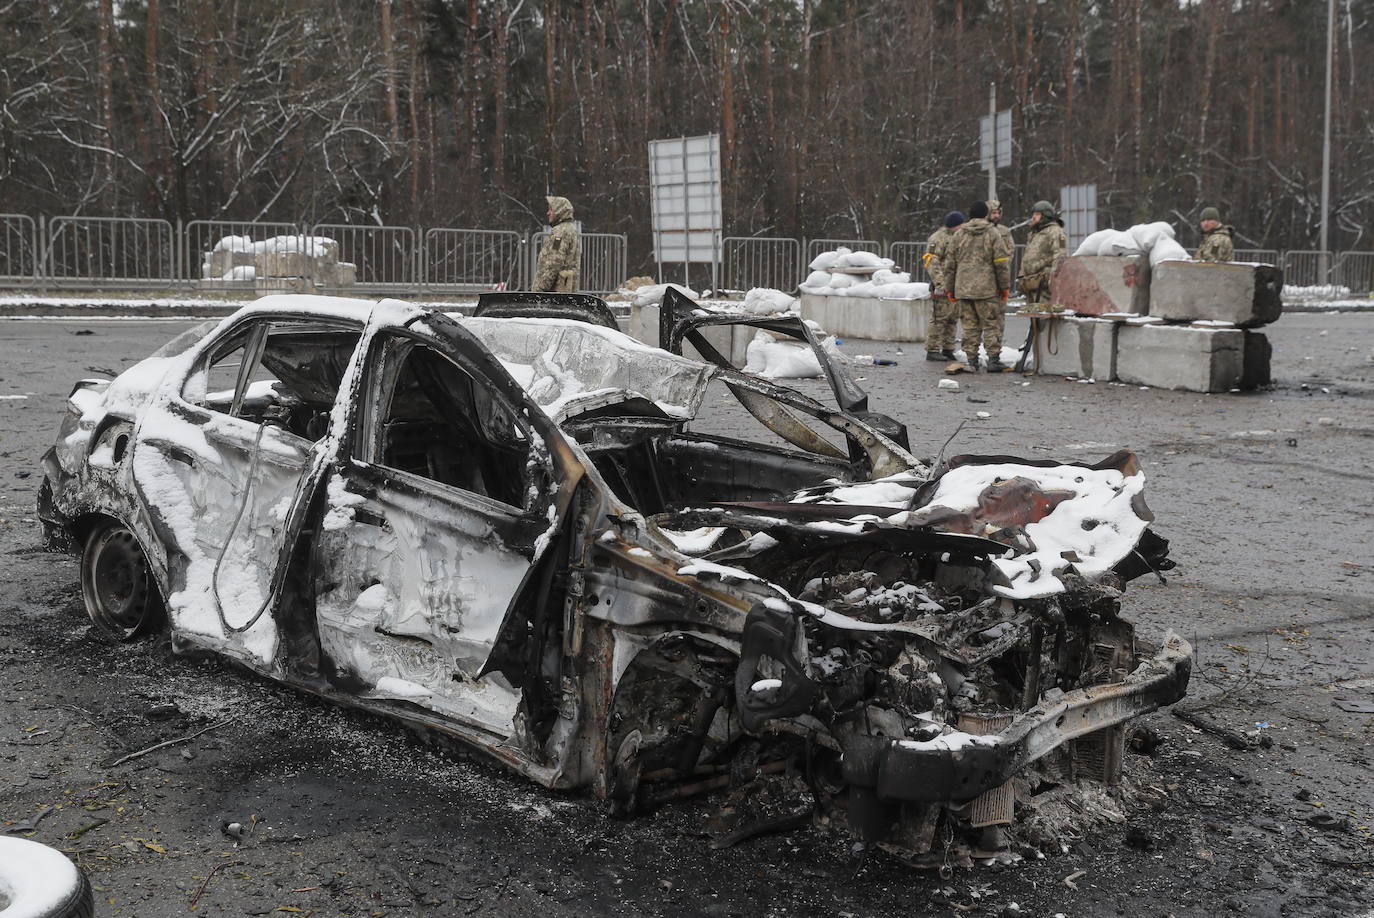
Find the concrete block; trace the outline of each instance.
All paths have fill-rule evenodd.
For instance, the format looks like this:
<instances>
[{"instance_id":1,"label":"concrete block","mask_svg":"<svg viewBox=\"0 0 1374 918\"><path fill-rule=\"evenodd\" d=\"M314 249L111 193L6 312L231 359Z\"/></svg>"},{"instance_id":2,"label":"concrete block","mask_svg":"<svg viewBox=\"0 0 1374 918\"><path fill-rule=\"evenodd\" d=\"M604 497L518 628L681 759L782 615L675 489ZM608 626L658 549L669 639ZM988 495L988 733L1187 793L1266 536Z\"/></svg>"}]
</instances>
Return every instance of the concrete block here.
<instances>
[{"instance_id":1,"label":"concrete block","mask_svg":"<svg viewBox=\"0 0 1374 918\"><path fill-rule=\"evenodd\" d=\"M1040 364L1035 370L1041 374L1069 376L1108 381L1116 378L1116 340L1118 323L1100 319L1063 317L1037 320L1038 336L1035 353Z\"/></svg>"},{"instance_id":2,"label":"concrete block","mask_svg":"<svg viewBox=\"0 0 1374 918\"><path fill-rule=\"evenodd\" d=\"M314 259L309 255L298 252L264 252L257 255L255 261L256 270L258 278L295 277L309 278L314 276Z\"/></svg>"},{"instance_id":3,"label":"concrete block","mask_svg":"<svg viewBox=\"0 0 1374 918\"><path fill-rule=\"evenodd\" d=\"M799 298L802 317L818 322L826 332L842 337L884 341L923 342L925 338L932 312L931 300L884 299L865 297L832 296L802 293Z\"/></svg>"},{"instance_id":4,"label":"concrete block","mask_svg":"<svg viewBox=\"0 0 1374 918\"><path fill-rule=\"evenodd\" d=\"M1205 392L1223 392L1241 386L1244 352L1244 332L1239 329L1215 329L1157 324L1145 325L1121 324L1117 331L1116 374L1122 382L1161 388Z\"/></svg>"},{"instance_id":5,"label":"concrete block","mask_svg":"<svg viewBox=\"0 0 1374 918\"><path fill-rule=\"evenodd\" d=\"M1282 312L1282 270L1271 265L1236 263L1162 262L1153 269L1150 290L1150 315L1173 321L1190 321L1205 320L1229 322L1241 327L1257 327L1277 320Z\"/></svg>"},{"instance_id":6,"label":"concrete block","mask_svg":"<svg viewBox=\"0 0 1374 918\"><path fill-rule=\"evenodd\" d=\"M1141 256L1068 256L1050 278L1050 301L1081 315L1100 315L1111 313L1148 314L1150 300L1151 272L1148 258Z\"/></svg>"},{"instance_id":7,"label":"concrete block","mask_svg":"<svg viewBox=\"0 0 1374 918\"><path fill-rule=\"evenodd\" d=\"M1265 333L1245 329L1242 374L1240 388L1249 390L1272 385L1271 367L1272 347Z\"/></svg>"},{"instance_id":8,"label":"concrete block","mask_svg":"<svg viewBox=\"0 0 1374 918\"><path fill-rule=\"evenodd\" d=\"M235 267L255 265L255 257L253 252L218 250L210 253L210 279L217 279L221 278Z\"/></svg>"},{"instance_id":9,"label":"concrete block","mask_svg":"<svg viewBox=\"0 0 1374 918\"><path fill-rule=\"evenodd\" d=\"M747 360L746 351L748 344L758 329L741 326L709 326L699 330L710 344L720 353L728 358L735 367L742 369ZM626 332L638 340L655 347L661 347L659 336L660 307L656 304L642 307L632 305ZM695 359L703 359L697 350L688 342L684 342L683 353Z\"/></svg>"},{"instance_id":10,"label":"concrete block","mask_svg":"<svg viewBox=\"0 0 1374 918\"><path fill-rule=\"evenodd\" d=\"M345 262L338 262L333 266L335 273L335 285L342 287L353 286L356 282L356 264Z\"/></svg>"}]
</instances>

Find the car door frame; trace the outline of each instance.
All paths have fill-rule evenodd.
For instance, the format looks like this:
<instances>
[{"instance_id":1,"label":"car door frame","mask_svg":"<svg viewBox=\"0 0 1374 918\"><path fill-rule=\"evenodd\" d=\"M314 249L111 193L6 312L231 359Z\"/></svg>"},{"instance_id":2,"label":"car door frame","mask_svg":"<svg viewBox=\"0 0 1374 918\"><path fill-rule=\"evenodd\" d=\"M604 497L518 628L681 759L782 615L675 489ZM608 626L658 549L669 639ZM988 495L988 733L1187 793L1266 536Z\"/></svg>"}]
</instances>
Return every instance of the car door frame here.
<instances>
[{"instance_id":1,"label":"car door frame","mask_svg":"<svg viewBox=\"0 0 1374 918\"><path fill-rule=\"evenodd\" d=\"M488 349L456 321L438 312L417 316L402 324L382 324L365 334L353 389L337 423L339 446L331 457L325 483L336 477L345 488L350 481L375 489L391 481L398 486L431 493L441 500L461 503L466 509L502 513L513 509L530 551L529 567L505 607L497 635L486 651L487 665L516 617L528 606L533 585L558 559L555 553L569 548L559 536L566 525L575 493L586 472L554 421L532 399ZM524 421L533 451L538 448L547 477L531 506L520 508L369 460L375 420L382 406L373 403L382 393L378 378L389 342L399 337L429 348L473 379L475 385L487 384L489 396L498 398ZM311 577L316 592L322 585L318 550L312 562ZM358 686L335 679L335 688L356 693ZM314 516L317 526L326 511L323 501ZM477 679L492 670L485 664ZM317 640L320 624L317 616L315 623ZM332 678L326 666L325 678Z\"/></svg>"},{"instance_id":2,"label":"car door frame","mask_svg":"<svg viewBox=\"0 0 1374 918\"><path fill-rule=\"evenodd\" d=\"M223 418L249 425L254 421L235 416L234 411L241 409L246 387L259 363L273 324L317 325L322 330L357 332L358 340L335 395L334 406L346 391L363 343L367 340L368 322L339 316L318 316L300 312L249 312L228 326L208 336L191 356L184 371L167 380L162 386L161 409L202 430ZM333 451L329 432L314 442L289 431L281 430L271 436L291 438L281 444L298 448L303 460L290 505L283 516L277 549L265 578L264 608L254 619L266 617L276 620L289 563L298 541L306 507L311 503L323 461ZM246 326L249 334L244 341L244 359L237 375L229 411L220 411L187 399L186 389L197 372L207 368L227 344L243 332ZM225 633L222 643L211 639L208 645L261 671L281 676L281 634L271 659L247 651L236 633ZM198 460L193 454L169 441L164 444L148 434L142 418L134 447L158 451L166 460L195 468ZM182 557L180 576L184 582L193 561L187 547L175 536L170 540ZM182 635L197 643L207 643L203 636ZM170 552L168 559L169 588L172 571ZM263 423L262 439L270 435Z\"/></svg>"}]
</instances>

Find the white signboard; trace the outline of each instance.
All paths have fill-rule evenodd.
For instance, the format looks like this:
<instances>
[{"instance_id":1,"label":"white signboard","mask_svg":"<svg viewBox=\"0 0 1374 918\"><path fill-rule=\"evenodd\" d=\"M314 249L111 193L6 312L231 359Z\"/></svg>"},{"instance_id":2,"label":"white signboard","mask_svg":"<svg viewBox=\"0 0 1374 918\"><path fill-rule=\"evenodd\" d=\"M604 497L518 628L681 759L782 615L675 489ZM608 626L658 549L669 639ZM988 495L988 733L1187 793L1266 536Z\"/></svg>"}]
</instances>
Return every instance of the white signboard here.
<instances>
[{"instance_id":1,"label":"white signboard","mask_svg":"<svg viewBox=\"0 0 1374 918\"><path fill-rule=\"evenodd\" d=\"M710 135L649 141L652 229L654 236L655 258L658 263L718 263L721 248L722 218L719 135Z\"/></svg>"},{"instance_id":2,"label":"white signboard","mask_svg":"<svg viewBox=\"0 0 1374 918\"><path fill-rule=\"evenodd\" d=\"M1097 188L1095 183L1061 187L1060 204L1060 213L1064 220L1070 254L1089 235L1097 231L1098 227L1097 220L1098 215Z\"/></svg>"},{"instance_id":3,"label":"white signboard","mask_svg":"<svg viewBox=\"0 0 1374 918\"><path fill-rule=\"evenodd\" d=\"M993 132L993 119L991 115L983 116L980 120L980 161L982 170L986 171L992 168L995 141L996 168L1008 168L1011 162L1012 141L1011 118L1011 109L1006 109L997 113L995 139Z\"/></svg>"}]
</instances>

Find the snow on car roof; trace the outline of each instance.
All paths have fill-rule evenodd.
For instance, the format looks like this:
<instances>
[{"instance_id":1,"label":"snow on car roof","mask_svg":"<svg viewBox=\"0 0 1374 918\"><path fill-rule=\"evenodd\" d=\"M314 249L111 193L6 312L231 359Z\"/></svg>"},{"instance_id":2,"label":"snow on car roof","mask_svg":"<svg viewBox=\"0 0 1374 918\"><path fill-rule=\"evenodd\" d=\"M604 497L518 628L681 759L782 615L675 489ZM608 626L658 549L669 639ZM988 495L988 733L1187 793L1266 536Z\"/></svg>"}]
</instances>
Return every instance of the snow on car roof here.
<instances>
[{"instance_id":1,"label":"snow on car roof","mask_svg":"<svg viewBox=\"0 0 1374 918\"><path fill-rule=\"evenodd\" d=\"M454 316L456 320L483 343L548 414L558 420L582 411L634 397L647 399L672 418L688 418L696 415L715 367L650 346L618 331L574 320L549 318L482 318Z\"/></svg>"}]
</instances>

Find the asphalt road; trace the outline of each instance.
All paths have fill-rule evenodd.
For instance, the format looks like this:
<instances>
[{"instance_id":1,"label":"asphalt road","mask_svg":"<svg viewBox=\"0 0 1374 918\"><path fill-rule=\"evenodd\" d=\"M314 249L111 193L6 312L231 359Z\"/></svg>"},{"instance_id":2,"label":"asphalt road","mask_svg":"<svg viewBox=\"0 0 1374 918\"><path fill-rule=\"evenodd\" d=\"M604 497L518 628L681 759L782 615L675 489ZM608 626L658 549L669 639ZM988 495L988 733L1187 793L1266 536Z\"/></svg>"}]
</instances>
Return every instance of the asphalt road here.
<instances>
[{"instance_id":1,"label":"asphalt road","mask_svg":"<svg viewBox=\"0 0 1374 918\"><path fill-rule=\"evenodd\" d=\"M611 819L592 800L553 794L415 738L401 727L302 697L217 662L173 657L161 640L110 648L92 639L85 623L73 559L41 551L33 507L40 453L51 443L73 380L124 368L191 323L135 320L0 320L0 776L0 828L46 814L31 836L73 852L98 886L99 914L155 917L195 913L353 915L803 915L807 914L1364 915L1374 904L1374 782L1370 780L1374 717L1358 710L1374 702L1374 542L1368 509L1374 481L1374 314L1297 314L1271 327L1277 385L1271 392L1209 396L1035 377L964 377L957 393L936 389L941 365L925 363L920 347L849 341L846 351L893 357L898 366L865 368L873 406L907 422L918 454L978 452L1095 460L1124 445L1139 452L1148 477L1147 498L1179 564L1166 585L1136 580L1128 592L1130 614L1145 635L1173 627L1194 642L1199 657L1188 707L1208 733L1163 712L1148 718L1165 742L1153 755L1129 754L1126 821L1108 822L1059 856L938 876L906 868L877 853L857 860L843 841L806 829L712 851L703 824L718 803L709 797L629 821ZM197 738L115 765L106 761L208 728ZM238 843L221 829L227 822L252 827ZM1240 733L1245 749L1228 748L1218 732Z\"/></svg>"}]
</instances>

